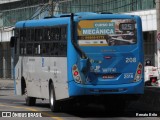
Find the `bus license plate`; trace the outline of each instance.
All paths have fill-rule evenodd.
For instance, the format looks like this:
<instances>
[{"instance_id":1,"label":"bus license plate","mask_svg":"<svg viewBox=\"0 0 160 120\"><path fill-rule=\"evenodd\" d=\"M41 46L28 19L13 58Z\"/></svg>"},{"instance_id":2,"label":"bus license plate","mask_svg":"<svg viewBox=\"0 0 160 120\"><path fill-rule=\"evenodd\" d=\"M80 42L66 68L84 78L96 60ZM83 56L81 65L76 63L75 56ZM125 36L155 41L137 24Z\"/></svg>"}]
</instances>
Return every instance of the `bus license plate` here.
<instances>
[{"instance_id":1,"label":"bus license plate","mask_svg":"<svg viewBox=\"0 0 160 120\"><path fill-rule=\"evenodd\" d=\"M103 75L102 78L105 79L111 79L115 77L114 75Z\"/></svg>"}]
</instances>

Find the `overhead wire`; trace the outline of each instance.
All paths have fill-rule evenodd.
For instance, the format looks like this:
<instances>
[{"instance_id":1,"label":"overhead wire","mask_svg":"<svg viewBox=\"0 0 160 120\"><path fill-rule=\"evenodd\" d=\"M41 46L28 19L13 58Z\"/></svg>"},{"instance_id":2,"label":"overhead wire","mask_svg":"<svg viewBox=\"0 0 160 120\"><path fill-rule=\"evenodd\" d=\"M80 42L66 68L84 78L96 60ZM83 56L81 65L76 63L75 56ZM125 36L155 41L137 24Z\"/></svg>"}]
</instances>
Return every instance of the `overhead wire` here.
<instances>
[{"instance_id":1,"label":"overhead wire","mask_svg":"<svg viewBox=\"0 0 160 120\"><path fill-rule=\"evenodd\" d=\"M44 12L45 12L50 10L49 5L50 4L46 4L46 6L44 2L42 5L41 3L42 9L41 7L37 8L37 10L33 13L35 14L33 14L29 17L25 20L28 20L35 19L35 18ZM100 6L100 7L105 4L114 4L115 2L115 1L111 0L110 0L106 2L97 3L97 4L84 5L80 4L82 5L77 5L71 4L71 1L70 4L65 4L67 3L64 4L67 5L68 8L68 5L70 5L72 11L72 8L76 8L74 7L78 8L78 7L82 8L90 6L91 7L92 5L92 7L96 6L96 7ZM125 4L121 6L116 7L104 10L105 9L94 11L95 12L109 12L120 9L121 8L128 6L132 6L133 7L132 5L136 3L137 1L138 0L131 2L127 4ZM117 4L119 4L119 2L123 1L121 0L116 0L116 3ZM39 11L39 12L36 16L35 13L37 12ZM63 12L59 10L58 10L57 12ZM64 3L59 3L60 5Z\"/></svg>"}]
</instances>

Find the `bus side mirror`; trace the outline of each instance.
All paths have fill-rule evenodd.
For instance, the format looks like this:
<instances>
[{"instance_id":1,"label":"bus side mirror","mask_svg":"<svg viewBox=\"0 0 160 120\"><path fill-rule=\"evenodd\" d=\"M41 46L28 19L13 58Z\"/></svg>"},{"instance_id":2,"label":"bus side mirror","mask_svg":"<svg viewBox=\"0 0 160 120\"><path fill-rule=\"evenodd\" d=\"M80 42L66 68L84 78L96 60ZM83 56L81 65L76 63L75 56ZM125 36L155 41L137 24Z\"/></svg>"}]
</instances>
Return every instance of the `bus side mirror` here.
<instances>
[{"instance_id":1,"label":"bus side mirror","mask_svg":"<svg viewBox=\"0 0 160 120\"><path fill-rule=\"evenodd\" d=\"M11 48L15 46L16 40L17 40L16 37L12 36L10 39L10 46Z\"/></svg>"}]
</instances>

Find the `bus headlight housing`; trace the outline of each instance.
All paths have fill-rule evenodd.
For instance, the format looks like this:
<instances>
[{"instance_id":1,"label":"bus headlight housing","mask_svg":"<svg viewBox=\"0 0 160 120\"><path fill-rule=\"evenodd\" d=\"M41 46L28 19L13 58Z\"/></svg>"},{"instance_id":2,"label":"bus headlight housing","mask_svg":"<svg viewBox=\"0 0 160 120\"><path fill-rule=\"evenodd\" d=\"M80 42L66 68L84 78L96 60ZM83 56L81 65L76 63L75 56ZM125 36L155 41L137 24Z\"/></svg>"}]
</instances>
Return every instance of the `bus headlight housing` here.
<instances>
[{"instance_id":1,"label":"bus headlight housing","mask_svg":"<svg viewBox=\"0 0 160 120\"><path fill-rule=\"evenodd\" d=\"M136 73L134 79L133 83L134 82L137 82L141 80L142 78L142 74L143 70L142 72L143 66L141 63L139 63L137 68Z\"/></svg>"},{"instance_id":2,"label":"bus headlight housing","mask_svg":"<svg viewBox=\"0 0 160 120\"><path fill-rule=\"evenodd\" d=\"M73 64L72 70L72 74L75 82L78 83L82 83L82 81L78 68L76 64L74 66Z\"/></svg>"}]
</instances>

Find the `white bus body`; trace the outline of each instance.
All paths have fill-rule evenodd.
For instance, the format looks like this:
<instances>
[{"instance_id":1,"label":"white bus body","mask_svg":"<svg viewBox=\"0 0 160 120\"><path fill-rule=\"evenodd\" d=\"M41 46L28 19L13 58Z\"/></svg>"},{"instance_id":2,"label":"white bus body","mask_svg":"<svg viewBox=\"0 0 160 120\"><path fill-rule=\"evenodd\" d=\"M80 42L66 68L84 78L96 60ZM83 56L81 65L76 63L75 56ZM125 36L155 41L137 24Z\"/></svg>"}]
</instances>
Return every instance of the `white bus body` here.
<instances>
[{"instance_id":1,"label":"white bus body","mask_svg":"<svg viewBox=\"0 0 160 120\"><path fill-rule=\"evenodd\" d=\"M16 74L16 87L17 95L21 95L22 94L21 91L21 76L23 76L26 82L27 94L28 96L32 97L49 99L49 80L52 79L54 83L55 90L56 100L67 98L69 97L68 89L67 76L67 58L65 57L22 57L20 56L17 64L15 68Z\"/></svg>"}]
</instances>

